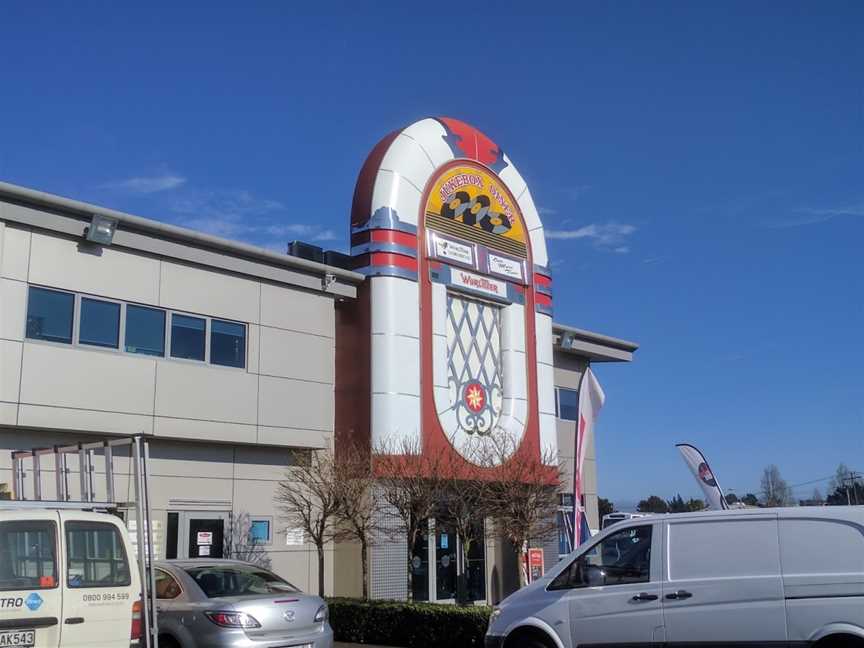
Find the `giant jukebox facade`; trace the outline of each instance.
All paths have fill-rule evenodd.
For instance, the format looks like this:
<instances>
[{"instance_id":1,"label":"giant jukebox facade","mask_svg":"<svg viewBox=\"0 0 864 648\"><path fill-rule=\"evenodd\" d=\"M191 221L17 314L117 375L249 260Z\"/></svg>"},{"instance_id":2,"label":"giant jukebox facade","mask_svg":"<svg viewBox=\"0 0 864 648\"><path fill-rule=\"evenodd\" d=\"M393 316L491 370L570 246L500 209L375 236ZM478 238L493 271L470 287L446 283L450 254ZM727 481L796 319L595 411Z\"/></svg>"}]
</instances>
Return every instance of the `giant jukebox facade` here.
<instances>
[{"instance_id":1,"label":"giant jukebox facade","mask_svg":"<svg viewBox=\"0 0 864 648\"><path fill-rule=\"evenodd\" d=\"M373 448L411 448L424 453L455 453L455 461L471 461L484 446L504 436L511 451L554 455L557 449L552 357L551 283L542 224L527 185L505 152L482 132L453 118L428 118L388 135L376 145L362 168L355 190L351 219L351 251L354 267L368 278L356 304L338 314L336 431L368 439Z\"/></svg>"}]
</instances>

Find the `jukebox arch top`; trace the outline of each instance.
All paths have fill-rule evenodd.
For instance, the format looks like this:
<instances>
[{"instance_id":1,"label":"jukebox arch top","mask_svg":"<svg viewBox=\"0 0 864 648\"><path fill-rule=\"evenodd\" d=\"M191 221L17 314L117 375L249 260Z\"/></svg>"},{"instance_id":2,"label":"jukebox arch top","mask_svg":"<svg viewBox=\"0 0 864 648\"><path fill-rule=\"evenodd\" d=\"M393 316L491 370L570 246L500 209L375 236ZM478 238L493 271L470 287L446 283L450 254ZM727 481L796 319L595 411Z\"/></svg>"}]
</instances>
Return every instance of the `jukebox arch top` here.
<instances>
[{"instance_id":1,"label":"jukebox arch top","mask_svg":"<svg viewBox=\"0 0 864 648\"><path fill-rule=\"evenodd\" d=\"M373 447L387 441L409 439L424 452L455 451L465 457L496 434L506 435L526 452L554 451L557 446L552 378L551 289L542 225L525 182L507 156L494 142L471 126L450 118L424 119L384 138L373 150L360 173L352 206L352 252L355 267L368 276L371 348L369 428Z\"/></svg>"}]
</instances>

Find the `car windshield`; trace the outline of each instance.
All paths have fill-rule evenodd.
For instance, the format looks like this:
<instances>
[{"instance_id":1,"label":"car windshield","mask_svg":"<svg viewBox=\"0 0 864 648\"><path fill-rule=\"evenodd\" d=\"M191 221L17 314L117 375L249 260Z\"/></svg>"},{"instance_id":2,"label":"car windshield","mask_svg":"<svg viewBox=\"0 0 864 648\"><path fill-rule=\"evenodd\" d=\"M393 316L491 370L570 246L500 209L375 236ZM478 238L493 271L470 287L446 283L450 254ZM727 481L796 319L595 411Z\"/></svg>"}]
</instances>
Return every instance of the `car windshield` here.
<instances>
[{"instance_id":1,"label":"car windshield","mask_svg":"<svg viewBox=\"0 0 864 648\"><path fill-rule=\"evenodd\" d=\"M184 569L195 581L208 598L240 596L255 596L299 591L296 587L273 573L251 565L208 565L204 566L188 567Z\"/></svg>"}]
</instances>

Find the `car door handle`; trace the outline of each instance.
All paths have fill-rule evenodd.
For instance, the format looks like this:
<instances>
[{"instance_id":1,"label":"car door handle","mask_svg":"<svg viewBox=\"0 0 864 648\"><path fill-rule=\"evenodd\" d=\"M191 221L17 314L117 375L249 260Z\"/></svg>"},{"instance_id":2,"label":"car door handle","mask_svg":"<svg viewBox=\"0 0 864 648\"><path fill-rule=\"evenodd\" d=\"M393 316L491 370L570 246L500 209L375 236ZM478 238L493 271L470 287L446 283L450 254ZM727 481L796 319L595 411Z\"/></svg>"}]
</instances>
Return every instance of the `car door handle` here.
<instances>
[{"instance_id":1,"label":"car door handle","mask_svg":"<svg viewBox=\"0 0 864 648\"><path fill-rule=\"evenodd\" d=\"M72 625L81 624L85 621L83 617L72 617L65 619L64 623L67 624Z\"/></svg>"},{"instance_id":2,"label":"car door handle","mask_svg":"<svg viewBox=\"0 0 864 648\"><path fill-rule=\"evenodd\" d=\"M693 596L693 594L684 590L678 590L677 592L673 592L666 595L665 599L678 600L687 599Z\"/></svg>"},{"instance_id":3,"label":"car door handle","mask_svg":"<svg viewBox=\"0 0 864 648\"><path fill-rule=\"evenodd\" d=\"M653 601L658 599L657 595L646 593L641 593L637 595L635 595L630 599L634 602L647 601Z\"/></svg>"}]
</instances>

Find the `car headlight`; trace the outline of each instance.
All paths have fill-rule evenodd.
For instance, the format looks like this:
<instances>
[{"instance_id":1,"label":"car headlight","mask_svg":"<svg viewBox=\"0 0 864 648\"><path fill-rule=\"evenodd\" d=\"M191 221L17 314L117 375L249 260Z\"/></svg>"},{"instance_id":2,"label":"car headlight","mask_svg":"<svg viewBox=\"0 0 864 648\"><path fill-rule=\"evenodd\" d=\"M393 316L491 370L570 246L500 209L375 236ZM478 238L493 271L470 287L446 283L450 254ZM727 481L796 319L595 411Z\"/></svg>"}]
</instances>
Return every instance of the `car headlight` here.
<instances>
[{"instance_id":1,"label":"car headlight","mask_svg":"<svg viewBox=\"0 0 864 648\"><path fill-rule=\"evenodd\" d=\"M314 618L314 622L323 623L327 621L328 617L328 609L326 604L321 606L320 606L316 613Z\"/></svg>"}]
</instances>

